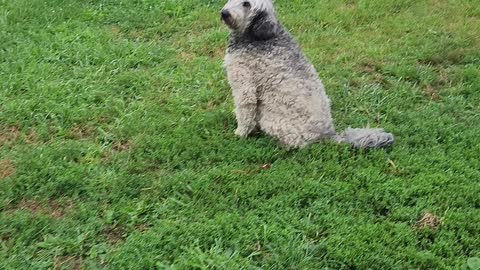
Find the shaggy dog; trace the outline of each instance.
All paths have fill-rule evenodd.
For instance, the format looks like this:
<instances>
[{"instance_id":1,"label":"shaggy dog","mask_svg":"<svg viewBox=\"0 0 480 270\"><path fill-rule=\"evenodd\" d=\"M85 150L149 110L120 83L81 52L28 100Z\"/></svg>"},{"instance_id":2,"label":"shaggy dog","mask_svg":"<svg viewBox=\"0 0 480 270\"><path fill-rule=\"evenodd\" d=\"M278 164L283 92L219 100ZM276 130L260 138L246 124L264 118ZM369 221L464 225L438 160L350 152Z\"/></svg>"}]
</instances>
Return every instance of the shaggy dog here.
<instances>
[{"instance_id":1,"label":"shaggy dog","mask_svg":"<svg viewBox=\"0 0 480 270\"><path fill-rule=\"evenodd\" d=\"M288 148L298 148L325 139L332 139L337 142L344 142L360 148L383 147L392 144L394 140L393 135L385 132L381 129L349 129L339 134L335 133L330 107L330 101L325 92L324 87L315 69L301 51L298 45L286 29L277 21L272 0L229 0L221 12L221 17L230 30L229 42L225 60L228 80L233 92L237 125L235 134L241 137L246 137L257 128L277 139Z\"/></svg>"}]
</instances>

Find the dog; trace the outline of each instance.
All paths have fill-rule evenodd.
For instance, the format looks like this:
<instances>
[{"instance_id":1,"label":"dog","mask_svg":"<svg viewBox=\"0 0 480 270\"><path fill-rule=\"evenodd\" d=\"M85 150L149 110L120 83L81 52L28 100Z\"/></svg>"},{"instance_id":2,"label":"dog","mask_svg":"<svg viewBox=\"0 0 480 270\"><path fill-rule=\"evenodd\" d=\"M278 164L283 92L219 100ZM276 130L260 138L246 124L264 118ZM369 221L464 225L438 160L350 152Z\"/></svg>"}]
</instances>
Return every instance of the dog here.
<instances>
[{"instance_id":1,"label":"dog","mask_svg":"<svg viewBox=\"0 0 480 270\"><path fill-rule=\"evenodd\" d=\"M229 0L220 13L222 21L227 25L230 31L228 45L224 61L229 84L233 94L237 124L235 134L241 137L246 137L258 129L275 138L286 148L302 148L314 142L331 139L339 143L347 143L359 148L385 147L394 143L394 136L381 129L360 128L354 129L350 128L341 133L337 133L334 128L329 99L314 67L305 56L292 36L277 20L272 0Z\"/></svg>"}]
</instances>

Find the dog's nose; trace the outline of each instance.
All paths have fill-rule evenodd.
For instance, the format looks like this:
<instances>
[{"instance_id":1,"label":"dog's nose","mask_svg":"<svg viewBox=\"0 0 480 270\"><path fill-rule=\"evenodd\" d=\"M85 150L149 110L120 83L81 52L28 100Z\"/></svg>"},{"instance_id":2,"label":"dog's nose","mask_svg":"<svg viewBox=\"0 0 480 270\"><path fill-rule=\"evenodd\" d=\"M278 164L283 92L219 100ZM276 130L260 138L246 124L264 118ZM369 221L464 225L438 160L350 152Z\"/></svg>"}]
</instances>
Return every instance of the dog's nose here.
<instances>
[{"instance_id":1,"label":"dog's nose","mask_svg":"<svg viewBox=\"0 0 480 270\"><path fill-rule=\"evenodd\" d=\"M225 10L222 10L221 12L221 16L223 20L227 20L231 15L229 11Z\"/></svg>"}]
</instances>

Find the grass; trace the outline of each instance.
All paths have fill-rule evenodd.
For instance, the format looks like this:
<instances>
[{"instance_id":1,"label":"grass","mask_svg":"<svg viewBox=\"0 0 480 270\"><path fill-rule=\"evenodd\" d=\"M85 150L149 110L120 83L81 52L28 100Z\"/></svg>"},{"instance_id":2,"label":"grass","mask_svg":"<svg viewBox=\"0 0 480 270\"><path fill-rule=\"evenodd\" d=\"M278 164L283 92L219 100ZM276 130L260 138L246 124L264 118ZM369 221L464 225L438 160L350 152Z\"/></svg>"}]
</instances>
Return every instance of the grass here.
<instances>
[{"instance_id":1,"label":"grass","mask_svg":"<svg viewBox=\"0 0 480 270\"><path fill-rule=\"evenodd\" d=\"M360 151L332 143L318 144L299 151L284 151L268 136L238 140L233 134L235 123L232 100L221 62L228 33L217 18L224 1L200 0L68 0L0 0L0 269L460 269L477 269L480 252L480 51L480 6L477 0L320 0L277 0L279 17L296 37L322 77L331 100L338 130L351 126L382 126L396 135L397 143L388 150ZM424 215L435 217L435 222L422 224Z\"/></svg>"}]
</instances>

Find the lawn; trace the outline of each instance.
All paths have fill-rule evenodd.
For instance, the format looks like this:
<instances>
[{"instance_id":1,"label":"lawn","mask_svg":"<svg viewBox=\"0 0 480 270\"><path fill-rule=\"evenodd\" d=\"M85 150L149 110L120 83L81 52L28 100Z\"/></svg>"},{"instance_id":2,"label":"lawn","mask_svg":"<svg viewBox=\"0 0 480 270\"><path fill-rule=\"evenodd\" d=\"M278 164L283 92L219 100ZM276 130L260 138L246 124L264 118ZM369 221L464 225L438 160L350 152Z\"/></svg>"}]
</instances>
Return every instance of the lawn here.
<instances>
[{"instance_id":1,"label":"lawn","mask_svg":"<svg viewBox=\"0 0 480 270\"><path fill-rule=\"evenodd\" d=\"M225 1L201 0L0 0L0 269L470 269L479 269L480 247L480 3L476 0L277 0L278 17L294 35L321 75L332 102L333 114L338 131L351 127L383 127L396 135L396 144L388 149L360 150L332 143L316 144L301 150L284 151L275 140L263 135L241 140L234 135L236 125L231 94L222 65L228 32L219 19L219 12Z\"/></svg>"}]
</instances>

